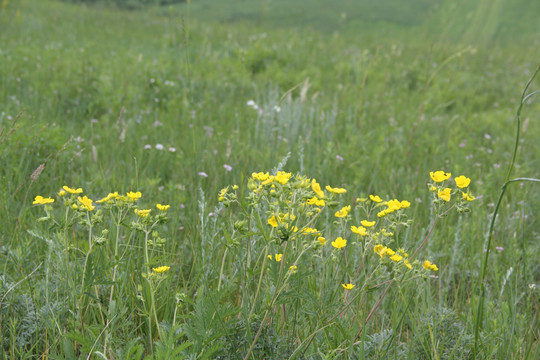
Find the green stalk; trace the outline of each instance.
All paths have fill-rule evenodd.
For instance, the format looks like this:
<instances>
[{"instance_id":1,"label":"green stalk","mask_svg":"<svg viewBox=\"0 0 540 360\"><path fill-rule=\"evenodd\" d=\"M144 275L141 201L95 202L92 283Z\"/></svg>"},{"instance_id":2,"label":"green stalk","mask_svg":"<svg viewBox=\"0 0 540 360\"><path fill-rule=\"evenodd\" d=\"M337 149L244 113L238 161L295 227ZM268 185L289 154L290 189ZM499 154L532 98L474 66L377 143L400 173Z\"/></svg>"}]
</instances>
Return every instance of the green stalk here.
<instances>
[{"instance_id":1,"label":"green stalk","mask_svg":"<svg viewBox=\"0 0 540 360\"><path fill-rule=\"evenodd\" d=\"M473 360L477 358L480 328L483 323L483 315L485 296L485 282L487 274L487 268L493 234L494 226L498 211L508 185L513 182L522 181L540 182L540 179L524 178L510 179L515 163L519 144L521 123L521 119L520 118L523 105L530 97L540 92L536 91L527 95L525 95L532 82L540 70L540 64L534 73L527 83L522 93L519 106L516 113L517 126L516 127L516 137L513 152L512 159L509 166L508 171L492 216L488 234L485 256L484 256L481 268L480 284L481 288L480 297L478 304L475 322L474 333L475 333L474 340Z\"/></svg>"}]
</instances>

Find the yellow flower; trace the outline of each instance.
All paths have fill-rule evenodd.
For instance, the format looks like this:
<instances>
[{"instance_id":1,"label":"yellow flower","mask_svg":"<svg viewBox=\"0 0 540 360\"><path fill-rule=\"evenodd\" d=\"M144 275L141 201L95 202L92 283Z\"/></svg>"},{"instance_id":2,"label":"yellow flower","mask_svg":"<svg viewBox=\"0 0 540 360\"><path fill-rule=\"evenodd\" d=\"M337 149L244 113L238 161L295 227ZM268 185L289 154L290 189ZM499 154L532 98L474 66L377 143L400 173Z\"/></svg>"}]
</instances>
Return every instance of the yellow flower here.
<instances>
[{"instance_id":1,"label":"yellow flower","mask_svg":"<svg viewBox=\"0 0 540 360\"><path fill-rule=\"evenodd\" d=\"M142 218L144 218L146 217L150 214L151 210L152 209L144 209L138 210L140 209L135 209L134 212L136 215Z\"/></svg>"},{"instance_id":2,"label":"yellow flower","mask_svg":"<svg viewBox=\"0 0 540 360\"><path fill-rule=\"evenodd\" d=\"M376 222L375 221L371 221L371 222L366 220L362 220L361 222L362 226L366 227L370 227L374 226Z\"/></svg>"},{"instance_id":3,"label":"yellow flower","mask_svg":"<svg viewBox=\"0 0 540 360\"><path fill-rule=\"evenodd\" d=\"M302 234L307 235L318 235L319 231L318 230L314 228L307 227L303 229L302 230Z\"/></svg>"},{"instance_id":4,"label":"yellow flower","mask_svg":"<svg viewBox=\"0 0 540 360\"><path fill-rule=\"evenodd\" d=\"M288 173L283 171L278 171L278 172L274 179L276 181L283 185L287 183L292 175L292 173Z\"/></svg>"},{"instance_id":5,"label":"yellow flower","mask_svg":"<svg viewBox=\"0 0 540 360\"><path fill-rule=\"evenodd\" d=\"M289 268L290 271L295 272L296 272L297 268L297 266L295 265L291 265Z\"/></svg>"},{"instance_id":6,"label":"yellow flower","mask_svg":"<svg viewBox=\"0 0 540 360\"><path fill-rule=\"evenodd\" d=\"M438 271L438 267L434 264L427 260L423 263L424 270L425 269L427 270Z\"/></svg>"},{"instance_id":7,"label":"yellow flower","mask_svg":"<svg viewBox=\"0 0 540 360\"><path fill-rule=\"evenodd\" d=\"M471 201L475 200L475 196L474 196L471 194L463 192L462 194L464 199L467 201Z\"/></svg>"},{"instance_id":8,"label":"yellow flower","mask_svg":"<svg viewBox=\"0 0 540 360\"><path fill-rule=\"evenodd\" d=\"M170 207L170 205L164 205L157 203L159 204L156 204L157 209L161 211L167 211Z\"/></svg>"},{"instance_id":9,"label":"yellow flower","mask_svg":"<svg viewBox=\"0 0 540 360\"><path fill-rule=\"evenodd\" d=\"M438 190L438 197L442 199L447 202L451 201L450 200L451 194L451 190L450 188L446 188L443 190Z\"/></svg>"},{"instance_id":10,"label":"yellow flower","mask_svg":"<svg viewBox=\"0 0 540 360\"><path fill-rule=\"evenodd\" d=\"M224 200L225 200L225 196L228 190L228 187L221 189L219 193L218 194L218 201L221 202Z\"/></svg>"},{"instance_id":11,"label":"yellow flower","mask_svg":"<svg viewBox=\"0 0 540 360\"><path fill-rule=\"evenodd\" d=\"M377 213L377 217L381 218L387 215L389 213L385 210L383 210Z\"/></svg>"},{"instance_id":12,"label":"yellow flower","mask_svg":"<svg viewBox=\"0 0 540 360\"><path fill-rule=\"evenodd\" d=\"M347 244L347 240L343 239L342 237L338 237L335 241L331 242L332 246L337 249L339 249L345 247Z\"/></svg>"},{"instance_id":13,"label":"yellow flower","mask_svg":"<svg viewBox=\"0 0 540 360\"><path fill-rule=\"evenodd\" d=\"M335 216L338 217L346 217L350 211L351 210L351 206L349 205L344 207L335 213Z\"/></svg>"},{"instance_id":14,"label":"yellow flower","mask_svg":"<svg viewBox=\"0 0 540 360\"><path fill-rule=\"evenodd\" d=\"M397 262L401 261L403 258L402 256L398 254L395 254L390 257L390 258L392 261Z\"/></svg>"},{"instance_id":15,"label":"yellow flower","mask_svg":"<svg viewBox=\"0 0 540 360\"><path fill-rule=\"evenodd\" d=\"M316 197L313 197L309 199L308 198L307 203L308 205L325 206L325 201Z\"/></svg>"},{"instance_id":16,"label":"yellow flower","mask_svg":"<svg viewBox=\"0 0 540 360\"><path fill-rule=\"evenodd\" d=\"M252 173L252 177L257 180L259 181L263 181L267 180L270 176L268 172L266 173L261 172L257 173L253 172L255 173Z\"/></svg>"},{"instance_id":17,"label":"yellow flower","mask_svg":"<svg viewBox=\"0 0 540 360\"><path fill-rule=\"evenodd\" d=\"M273 255L267 255L267 258L271 260L273 259L272 256Z\"/></svg>"},{"instance_id":18,"label":"yellow flower","mask_svg":"<svg viewBox=\"0 0 540 360\"><path fill-rule=\"evenodd\" d=\"M354 285L350 283L346 284L342 284L342 287L347 290L349 290L353 289L355 285Z\"/></svg>"},{"instance_id":19,"label":"yellow flower","mask_svg":"<svg viewBox=\"0 0 540 360\"><path fill-rule=\"evenodd\" d=\"M156 268L152 268L152 270L156 273L162 273L166 272L170 270L170 267L168 266L160 266Z\"/></svg>"},{"instance_id":20,"label":"yellow flower","mask_svg":"<svg viewBox=\"0 0 540 360\"><path fill-rule=\"evenodd\" d=\"M446 173L443 171L437 171L433 172L430 172L430 176L434 182L441 182L446 180L450 178L451 177L451 173Z\"/></svg>"},{"instance_id":21,"label":"yellow flower","mask_svg":"<svg viewBox=\"0 0 540 360\"><path fill-rule=\"evenodd\" d=\"M354 226L351 226L351 230L352 232L361 236L366 236L368 234L366 228L362 227L363 226L358 227Z\"/></svg>"},{"instance_id":22,"label":"yellow flower","mask_svg":"<svg viewBox=\"0 0 540 360\"><path fill-rule=\"evenodd\" d=\"M232 186L233 191L234 190L238 190L239 188L239 186L235 184L235 185Z\"/></svg>"},{"instance_id":23,"label":"yellow flower","mask_svg":"<svg viewBox=\"0 0 540 360\"><path fill-rule=\"evenodd\" d=\"M378 244L374 246L374 252L380 255L381 252L384 248L384 246L380 244Z\"/></svg>"},{"instance_id":24,"label":"yellow flower","mask_svg":"<svg viewBox=\"0 0 540 360\"><path fill-rule=\"evenodd\" d=\"M276 262L280 262L282 258L283 255L281 254L275 254L275 260Z\"/></svg>"},{"instance_id":25,"label":"yellow flower","mask_svg":"<svg viewBox=\"0 0 540 360\"><path fill-rule=\"evenodd\" d=\"M78 196L80 197L77 198L80 203L82 208L88 211L92 211L96 208L92 205L93 202L94 201L86 196L82 197Z\"/></svg>"},{"instance_id":26,"label":"yellow flower","mask_svg":"<svg viewBox=\"0 0 540 360\"><path fill-rule=\"evenodd\" d=\"M126 194L128 199L130 202L134 202L138 200L142 195L141 192L129 192Z\"/></svg>"},{"instance_id":27,"label":"yellow flower","mask_svg":"<svg viewBox=\"0 0 540 360\"><path fill-rule=\"evenodd\" d=\"M109 201L109 200L118 198L118 192L113 192L115 193L110 193L105 197L101 199L96 201L96 203L103 203Z\"/></svg>"},{"instance_id":28,"label":"yellow flower","mask_svg":"<svg viewBox=\"0 0 540 360\"><path fill-rule=\"evenodd\" d=\"M408 260L406 260L408 259L404 260L404 264L408 269L412 269L412 266Z\"/></svg>"},{"instance_id":29,"label":"yellow flower","mask_svg":"<svg viewBox=\"0 0 540 360\"><path fill-rule=\"evenodd\" d=\"M37 196L36 196L33 202L34 205L39 204L39 205L44 204L53 203L55 200L52 198L45 198L39 195Z\"/></svg>"},{"instance_id":30,"label":"yellow flower","mask_svg":"<svg viewBox=\"0 0 540 360\"><path fill-rule=\"evenodd\" d=\"M337 194L342 194L347 192L347 190L343 188L332 188L332 187L328 185L325 187L329 192Z\"/></svg>"},{"instance_id":31,"label":"yellow flower","mask_svg":"<svg viewBox=\"0 0 540 360\"><path fill-rule=\"evenodd\" d=\"M377 195L369 195L369 199L374 202L377 203L383 202L382 201L382 199Z\"/></svg>"},{"instance_id":32,"label":"yellow flower","mask_svg":"<svg viewBox=\"0 0 540 360\"><path fill-rule=\"evenodd\" d=\"M401 202L396 199L395 199L388 201L387 204L388 209L387 210L391 212L399 210L402 206Z\"/></svg>"},{"instance_id":33,"label":"yellow flower","mask_svg":"<svg viewBox=\"0 0 540 360\"><path fill-rule=\"evenodd\" d=\"M399 204L401 204L401 208L404 209L410 207L411 203L409 201L405 200L404 200Z\"/></svg>"},{"instance_id":34,"label":"yellow flower","mask_svg":"<svg viewBox=\"0 0 540 360\"><path fill-rule=\"evenodd\" d=\"M64 184L63 189L67 192L73 194L78 194L83 192L82 188L80 188L74 189L69 187L65 185Z\"/></svg>"},{"instance_id":35,"label":"yellow flower","mask_svg":"<svg viewBox=\"0 0 540 360\"><path fill-rule=\"evenodd\" d=\"M464 188L468 187L471 181L471 179L462 175L455 178L455 182L458 188Z\"/></svg>"},{"instance_id":36,"label":"yellow flower","mask_svg":"<svg viewBox=\"0 0 540 360\"><path fill-rule=\"evenodd\" d=\"M321 245L325 245L326 243L326 239L323 237L321 236L317 238L317 239Z\"/></svg>"},{"instance_id":37,"label":"yellow flower","mask_svg":"<svg viewBox=\"0 0 540 360\"><path fill-rule=\"evenodd\" d=\"M326 196L325 195L321 188L319 183L314 179L313 178L311 185L312 189L316 194L318 198L322 199Z\"/></svg>"},{"instance_id":38,"label":"yellow flower","mask_svg":"<svg viewBox=\"0 0 540 360\"><path fill-rule=\"evenodd\" d=\"M273 227L277 227L278 225L277 220L275 216L273 216L267 220L268 224L272 226Z\"/></svg>"},{"instance_id":39,"label":"yellow flower","mask_svg":"<svg viewBox=\"0 0 540 360\"><path fill-rule=\"evenodd\" d=\"M60 190L58 194L58 196L62 197L66 195L66 192L64 190Z\"/></svg>"}]
</instances>

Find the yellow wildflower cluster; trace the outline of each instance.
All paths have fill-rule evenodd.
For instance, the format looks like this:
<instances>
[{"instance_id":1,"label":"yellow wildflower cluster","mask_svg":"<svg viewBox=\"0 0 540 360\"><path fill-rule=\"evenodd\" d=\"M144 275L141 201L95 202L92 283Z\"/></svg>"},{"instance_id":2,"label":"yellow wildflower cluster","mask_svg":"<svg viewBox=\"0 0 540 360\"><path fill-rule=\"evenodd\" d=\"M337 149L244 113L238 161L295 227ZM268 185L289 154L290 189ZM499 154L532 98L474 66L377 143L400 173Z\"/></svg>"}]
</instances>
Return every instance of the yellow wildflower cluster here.
<instances>
[{"instance_id":1,"label":"yellow wildflower cluster","mask_svg":"<svg viewBox=\"0 0 540 360\"><path fill-rule=\"evenodd\" d=\"M283 254L275 254L274 258L271 256L273 255L267 255L267 258L271 260L275 259L274 260L277 262L281 262L281 261Z\"/></svg>"},{"instance_id":2,"label":"yellow wildflower cluster","mask_svg":"<svg viewBox=\"0 0 540 360\"><path fill-rule=\"evenodd\" d=\"M439 270L437 266L429 261L427 259L423 264L423 268L427 270L437 271Z\"/></svg>"},{"instance_id":3,"label":"yellow wildflower cluster","mask_svg":"<svg viewBox=\"0 0 540 360\"><path fill-rule=\"evenodd\" d=\"M377 216L380 218L384 217L399 210L408 208L411 205L409 201L405 200L400 201L396 199L394 199L386 202L383 204L386 204L387 208L382 210L377 213Z\"/></svg>"},{"instance_id":4,"label":"yellow wildflower cluster","mask_svg":"<svg viewBox=\"0 0 540 360\"><path fill-rule=\"evenodd\" d=\"M152 268L152 269L155 273L160 274L166 272L170 270L170 266L158 266L160 267Z\"/></svg>"},{"instance_id":5,"label":"yellow wildflower cluster","mask_svg":"<svg viewBox=\"0 0 540 360\"><path fill-rule=\"evenodd\" d=\"M338 210L335 214L335 218L336 217L342 218L347 216L351 210L351 206L350 205L342 207L339 211Z\"/></svg>"},{"instance_id":6,"label":"yellow wildflower cluster","mask_svg":"<svg viewBox=\"0 0 540 360\"><path fill-rule=\"evenodd\" d=\"M150 215L151 209L134 209L134 213L141 218L144 218Z\"/></svg>"},{"instance_id":7,"label":"yellow wildflower cluster","mask_svg":"<svg viewBox=\"0 0 540 360\"><path fill-rule=\"evenodd\" d=\"M44 198L43 196L37 195L39 196L36 196L33 202L33 205L40 205L44 204L53 203L55 200L52 198Z\"/></svg>"},{"instance_id":8,"label":"yellow wildflower cluster","mask_svg":"<svg viewBox=\"0 0 540 360\"><path fill-rule=\"evenodd\" d=\"M156 203L156 208L161 211L167 211L170 207L170 205L163 205L158 203L157 205Z\"/></svg>"},{"instance_id":9,"label":"yellow wildflower cluster","mask_svg":"<svg viewBox=\"0 0 540 360\"><path fill-rule=\"evenodd\" d=\"M81 196L77 197L77 199L80 204L80 208L81 208L88 211L92 211L96 208L93 205L93 200L89 198L86 196L80 197Z\"/></svg>"},{"instance_id":10,"label":"yellow wildflower cluster","mask_svg":"<svg viewBox=\"0 0 540 360\"><path fill-rule=\"evenodd\" d=\"M397 252L388 247L384 246L380 244L374 245L374 252L379 255L381 259L382 259L388 256L391 261L398 263L403 260L403 264L409 269L412 269L412 266L408 260L408 254L404 249L399 249Z\"/></svg>"},{"instance_id":11,"label":"yellow wildflower cluster","mask_svg":"<svg viewBox=\"0 0 540 360\"><path fill-rule=\"evenodd\" d=\"M447 173L441 170L433 172L430 172L430 176L434 183L429 184L429 190L434 193L436 193L436 199L439 199L445 202L450 202L453 194L461 192L462 195L461 200L468 202L475 200L475 196L472 195L468 189L471 182L471 179L463 175L458 176L454 178L454 182L456 187L455 191L445 182L451 178L451 173Z\"/></svg>"},{"instance_id":12,"label":"yellow wildflower cluster","mask_svg":"<svg viewBox=\"0 0 540 360\"><path fill-rule=\"evenodd\" d=\"M287 184L290 179L292 175L292 173L288 173L283 171L278 171L276 175L271 175L267 172L265 173L261 172L257 173L252 173L252 178L261 182L261 185L267 185L273 183L271 182L276 182L283 185Z\"/></svg>"}]
</instances>

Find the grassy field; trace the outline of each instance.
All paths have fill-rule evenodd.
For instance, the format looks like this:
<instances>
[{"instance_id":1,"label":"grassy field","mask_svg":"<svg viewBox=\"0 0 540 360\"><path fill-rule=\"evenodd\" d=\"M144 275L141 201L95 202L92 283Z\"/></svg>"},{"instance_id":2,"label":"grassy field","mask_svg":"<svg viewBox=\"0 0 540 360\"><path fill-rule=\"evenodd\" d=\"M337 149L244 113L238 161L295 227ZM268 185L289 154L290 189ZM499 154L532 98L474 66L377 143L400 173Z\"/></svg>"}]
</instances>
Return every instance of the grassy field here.
<instances>
[{"instance_id":1,"label":"grassy field","mask_svg":"<svg viewBox=\"0 0 540 360\"><path fill-rule=\"evenodd\" d=\"M47 0L4 0L0 2L0 216L0 330L2 334L2 358L211 359L540 359L540 267L539 184L539 168L540 104L533 94L522 103L517 158L509 176L516 139L516 114L524 88L540 63L540 3L529 1L339 1L195 1L181 5L132 11ZM501 201L501 188L508 177L524 179L508 184ZM540 83L536 77L526 92L533 93ZM452 174L450 179L433 174L438 169ZM470 185L461 187L461 174L471 179Z\"/></svg>"}]
</instances>

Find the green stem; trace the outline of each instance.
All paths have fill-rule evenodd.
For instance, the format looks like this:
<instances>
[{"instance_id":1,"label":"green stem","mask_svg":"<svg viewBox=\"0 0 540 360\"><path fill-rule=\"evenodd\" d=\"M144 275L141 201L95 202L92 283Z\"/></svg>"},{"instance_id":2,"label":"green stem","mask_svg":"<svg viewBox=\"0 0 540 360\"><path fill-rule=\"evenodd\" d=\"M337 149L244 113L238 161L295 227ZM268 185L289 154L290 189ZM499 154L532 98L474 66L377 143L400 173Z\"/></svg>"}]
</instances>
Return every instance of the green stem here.
<instances>
[{"instance_id":1,"label":"green stem","mask_svg":"<svg viewBox=\"0 0 540 360\"><path fill-rule=\"evenodd\" d=\"M516 119L517 123L516 130L516 137L513 152L512 159L509 166L508 171L492 216L489 229L486 249L481 268L480 283L481 288L480 297L478 304L475 322L473 360L477 358L478 348L479 336L483 321L483 313L485 297L485 282L487 274L487 268L493 234L494 226L498 211L507 187L510 183L518 181L529 181L538 182L538 179L524 178L519 178L510 180L510 177L514 168L516 158L519 144L521 123L520 117L523 106L527 99L538 92L533 92L532 94L526 95L526 93L532 82L540 70L540 64L534 73L527 83L522 93L519 105L516 114Z\"/></svg>"},{"instance_id":2,"label":"green stem","mask_svg":"<svg viewBox=\"0 0 540 360\"><path fill-rule=\"evenodd\" d=\"M227 247L224 252L222 259L220 270L219 278L218 283L218 289L217 287L218 293L220 290L222 279L224 267L226 256L228 252L228 247Z\"/></svg>"},{"instance_id":3,"label":"green stem","mask_svg":"<svg viewBox=\"0 0 540 360\"><path fill-rule=\"evenodd\" d=\"M248 319L251 319L256 303L260 289L264 272L265 272L265 267L267 259L268 251L268 247L267 245L264 249L265 254L264 254L262 263L261 270L257 287L254 300L249 314Z\"/></svg>"}]
</instances>

